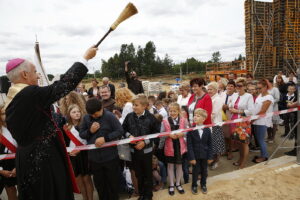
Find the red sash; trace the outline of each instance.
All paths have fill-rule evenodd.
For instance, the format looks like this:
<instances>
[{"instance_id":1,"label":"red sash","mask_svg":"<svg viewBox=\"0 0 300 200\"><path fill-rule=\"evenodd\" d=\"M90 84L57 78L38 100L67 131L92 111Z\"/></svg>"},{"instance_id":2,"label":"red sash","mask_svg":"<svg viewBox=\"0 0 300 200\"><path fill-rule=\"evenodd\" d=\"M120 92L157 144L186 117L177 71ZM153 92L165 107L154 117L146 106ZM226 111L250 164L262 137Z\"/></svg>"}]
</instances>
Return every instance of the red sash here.
<instances>
[{"instance_id":1,"label":"red sash","mask_svg":"<svg viewBox=\"0 0 300 200\"><path fill-rule=\"evenodd\" d=\"M53 119L51 115L50 115L45 111L43 109L43 111L50 119L54 125L56 129L56 134L57 132L58 137L57 137L63 148L64 154L64 156L67 162L68 172L71 180L73 192L79 194L80 192L80 191L77 185L75 176L73 168L71 163L70 158L67 151L65 142L62 131L60 130Z\"/></svg>"},{"instance_id":2,"label":"red sash","mask_svg":"<svg viewBox=\"0 0 300 200\"><path fill-rule=\"evenodd\" d=\"M4 137L4 133L3 132L0 136L0 142L8 148L12 153L16 153L16 151L17 147L5 136Z\"/></svg>"},{"instance_id":3,"label":"red sash","mask_svg":"<svg viewBox=\"0 0 300 200\"><path fill-rule=\"evenodd\" d=\"M74 136L72 132L68 129L66 125L63 127L63 128L66 134L70 139L76 146L80 146L85 145L83 143L76 138L76 136Z\"/></svg>"}]
</instances>

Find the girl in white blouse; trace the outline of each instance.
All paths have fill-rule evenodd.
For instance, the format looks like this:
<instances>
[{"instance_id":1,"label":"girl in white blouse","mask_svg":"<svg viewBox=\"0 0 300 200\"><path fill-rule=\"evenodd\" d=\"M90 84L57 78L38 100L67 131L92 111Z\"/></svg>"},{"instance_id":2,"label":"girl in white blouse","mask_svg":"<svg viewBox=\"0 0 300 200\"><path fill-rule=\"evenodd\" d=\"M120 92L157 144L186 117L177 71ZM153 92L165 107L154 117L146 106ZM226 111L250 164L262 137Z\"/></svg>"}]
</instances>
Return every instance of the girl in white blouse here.
<instances>
[{"instance_id":1,"label":"girl in white blouse","mask_svg":"<svg viewBox=\"0 0 300 200\"><path fill-rule=\"evenodd\" d=\"M241 78L236 81L236 91L237 91L232 98L232 100L229 105L229 111L231 112L232 116L231 118L232 120L251 115L254 108L254 102L252 94L246 93L246 86L247 84L245 79ZM247 132L243 130L243 133L239 135L235 133L235 129L238 124L232 124L232 136L238 135L240 137L233 137L233 139L239 142L240 153L240 157L238 161L233 163L233 165L238 166L240 169L245 167L245 164L247 160L249 152L249 143L250 139L251 131L249 133L250 124L249 122L249 127L242 127L248 130Z\"/></svg>"}]
</instances>

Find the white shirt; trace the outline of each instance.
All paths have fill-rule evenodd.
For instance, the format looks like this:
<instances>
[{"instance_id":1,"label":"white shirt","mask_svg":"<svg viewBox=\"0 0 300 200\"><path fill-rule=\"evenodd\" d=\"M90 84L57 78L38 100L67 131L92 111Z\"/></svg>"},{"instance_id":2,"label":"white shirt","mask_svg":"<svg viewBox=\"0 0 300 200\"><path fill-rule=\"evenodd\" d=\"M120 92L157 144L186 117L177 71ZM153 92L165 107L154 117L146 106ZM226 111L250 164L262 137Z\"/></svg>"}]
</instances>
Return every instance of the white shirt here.
<instances>
[{"instance_id":1,"label":"white shirt","mask_svg":"<svg viewBox=\"0 0 300 200\"><path fill-rule=\"evenodd\" d=\"M187 106L189 100L191 96L191 95L189 92L186 98L185 96L185 98L181 95L178 96L177 103L181 106L179 107L186 106Z\"/></svg>"},{"instance_id":2,"label":"white shirt","mask_svg":"<svg viewBox=\"0 0 300 200\"><path fill-rule=\"evenodd\" d=\"M222 109L223 103L221 97L220 98L219 94L215 94L215 95L211 97L212 101L212 112L211 117L212 115L212 121L213 123L222 122Z\"/></svg>"},{"instance_id":3,"label":"white shirt","mask_svg":"<svg viewBox=\"0 0 300 200\"><path fill-rule=\"evenodd\" d=\"M276 87L274 87L270 90L268 90L269 94L273 97L274 101L273 104L274 102L273 107L273 111L278 111L278 103L280 99L280 92L278 88Z\"/></svg>"},{"instance_id":4,"label":"white shirt","mask_svg":"<svg viewBox=\"0 0 300 200\"><path fill-rule=\"evenodd\" d=\"M120 119L119 120L121 124L122 124L125 119L127 115L128 114L132 112L133 112L133 107L132 109L133 104L131 102L127 102L124 106L122 111L122 115Z\"/></svg>"},{"instance_id":5,"label":"white shirt","mask_svg":"<svg viewBox=\"0 0 300 200\"><path fill-rule=\"evenodd\" d=\"M232 97L231 101L229 105L229 108L234 108L234 105L239 96L240 97L239 101L238 106L238 110L243 110L246 116L249 116L253 114L254 104L253 96L251 94L247 93L244 93L241 97L238 93L234 93ZM240 114L239 117L241 117Z\"/></svg>"},{"instance_id":6,"label":"white shirt","mask_svg":"<svg viewBox=\"0 0 300 200\"><path fill-rule=\"evenodd\" d=\"M201 140L203 133L203 129L198 129L198 132Z\"/></svg>"},{"instance_id":7,"label":"white shirt","mask_svg":"<svg viewBox=\"0 0 300 200\"><path fill-rule=\"evenodd\" d=\"M162 108L158 110L158 114L162 115L163 119L167 119L168 118L168 114L165 108L163 106Z\"/></svg>"},{"instance_id":8,"label":"white shirt","mask_svg":"<svg viewBox=\"0 0 300 200\"><path fill-rule=\"evenodd\" d=\"M269 94L262 97L260 93L255 102L254 111L254 113L255 115L259 113L261 109L264 102L267 101L271 101L271 103L267 110L265 114L272 112L273 112L273 110L274 98ZM272 117L266 117L258 119L253 122L254 125L264 125L268 127L272 127Z\"/></svg>"}]
</instances>

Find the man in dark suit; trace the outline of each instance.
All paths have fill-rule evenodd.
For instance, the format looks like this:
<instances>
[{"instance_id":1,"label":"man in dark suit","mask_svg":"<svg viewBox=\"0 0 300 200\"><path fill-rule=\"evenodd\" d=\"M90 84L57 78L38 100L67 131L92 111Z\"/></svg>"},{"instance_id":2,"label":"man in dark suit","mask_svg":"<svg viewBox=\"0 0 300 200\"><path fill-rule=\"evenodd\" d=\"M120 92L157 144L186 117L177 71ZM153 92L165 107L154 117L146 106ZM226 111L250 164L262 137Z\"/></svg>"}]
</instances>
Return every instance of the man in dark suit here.
<instances>
[{"instance_id":1,"label":"man in dark suit","mask_svg":"<svg viewBox=\"0 0 300 200\"><path fill-rule=\"evenodd\" d=\"M209 128L203 128L205 129L200 129L188 132L187 136L188 158L193 166L192 177L192 194L198 194L197 186L197 182L199 174L201 175L201 189L202 193L207 194L206 181L208 175L207 171L207 167L212 161L212 145L211 132ZM201 126L207 117L207 112L203 109L199 108L194 111L194 121L197 126Z\"/></svg>"},{"instance_id":2,"label":"man in dark suit","mask_svg":"<svg viewBox=\"0 0 300 200\"><path fill-rule=\"evenodd\" d=\"M131 72L129 76L128 67L129 61L126 61L125 64L125 75L127 84L129 89L135 94L145 93L144 92L143 86L141 81L139 80L138 79L136 72L134 71Z\"/></svg>"},{"instance_id":3,"label":"man in dark suit","mask_svg":"<svg viewBox=\"0 0 300 200\"><path fill-rule=\"evenodd\" d=\"M103 84L103 86L109 86L110 88L111 96L109 96L113 99L115 99L115 86L113 84L109 83L109 78L108 77L104 77L102 80Z\"/></svg>"},{"instance_id":4,"label":"man in dark suit","mask_svg":"<svg viewBox=\"0 0 300 200\"><path fill-rule=\"evenodd\" d=\"M7 127L18 144L16 155L16 166L18 190L19 193L18 198L21 200L26 200L30 199L35 200L70 200L74 199L73 191L79 193L75 180L74 173L66 149L62 133L54 122L50 108L52 104L60 99L76 88L78 84L88 72L88 68L86 67L87 61L96 55L96 48L90 48L79 62L75 62L71 68L66 73L62 75L60 80L55 82L51 85L44 87L38 87L38 80L39 78L34 65L30 62L24 59L17 58L9 61L6 66L7 76L13 84L10 88L7 96L6 107L6 121Z\"/></svg>"}]
</instances>

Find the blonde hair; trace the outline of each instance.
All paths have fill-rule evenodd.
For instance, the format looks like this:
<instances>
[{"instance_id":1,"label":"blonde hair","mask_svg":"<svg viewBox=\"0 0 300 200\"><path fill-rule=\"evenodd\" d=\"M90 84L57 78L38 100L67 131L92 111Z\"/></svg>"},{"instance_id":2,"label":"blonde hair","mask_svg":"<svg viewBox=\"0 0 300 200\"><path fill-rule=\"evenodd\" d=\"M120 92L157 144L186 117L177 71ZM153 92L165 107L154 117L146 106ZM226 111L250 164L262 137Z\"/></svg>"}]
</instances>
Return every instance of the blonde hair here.
<instances>
[{"instance_id":1,"label":"blonde hair","mask_svg":"<svg viewBox=\"0 0 300 200\"><path fill-rule=\"evenodd\" d=\"M183 82L179 87L179 89L184 89L182 90L190 91L190 84L187 82Z\"/></svg>"},{"instance_id":2,"label":"blonde hair","mask_svg":"<svg viewBox=\"0 0 300 200\"><path fill-rule=\"evenodd\" d=\"M218 89L218 83L216 82L210 82L207 86L207 88L210 87L217 91Z\"/></svg>"},{"instance_id":3,"label":"blonde hair","mask_svg":"<svg viewBox=\"0 0 300 200\"><path fill-rule=\"evenodd\" d=\"M142 97L138 96L136 97L132 100L132 103L138 102L144 106L148 106L149 104L147 97L143 97L142 95Z\"/></svg>"},{"instance_id":4,"label":"blonde hair","mask_svg":"<svg viewBox=\"0 0 300 200\"><path fill-rule=\"evenodd\" d=\"M236 81L236 85L238 83L242 83L245 88L247 85L247 83L246 78L242 77L239 77Z\"/></svg>"},{"instance_id":5,"label":"blonde hair","mask_svg":"<svg viewBox=\"0 0 300 200\"><path fill-rule=\"evenodd\" d=\"M226 87L228 83L228 80L225 78L221 78L218 82L222 83L224 87Z\"/></svg>"},{"instance_id":6,"label":"blonde hair","mask_svg":"<svg viewBox=\"0 0 300 200\"><path fill-rule=\"evenodd\" d=\"M208 115L206 110L205 110L201 108L197 108L196 110L195 108L194 115L199 115L206 119Z\"/></svg>"},{"instance_id":7,"label":"blonde hair","mask_svg":"<svg viewBox=\"0 0 300 200\"><path fill-rule=\"evenodd\" d=\"M62 115L66 116L68 111L68 107L73 104L79 105L77 106L81 109L78 109L83 113L81 114L85 114L87 113L85 107L85 101L83 97L79 93L72 91L66 96L61 99L59 103L60 103L60 110L62 114Z\"/></svg>"},{"instance_id":8,"label":"blonde hair","mask_svg":"<svg viewBox=\"0 0 300 200\"><path fill-rule=\"evenodd\" d=\"M128 102L132 102L132 101L135 96L128 88L119 88L121 89L117 89L115 95L116 105L120 107L121 108L123 108L126 103Z\"/></svg>"},{"instance_id":9,"label":"blonde hair","mask_svg":"<svg viewBox=\"0 0 300 200\"><path fill-rule=\"evenodd\" d=\"M72 104L68 107L66 116L68 127L69 130L72 126L74 126L73 122L71 118L70 113L74 108L78 108L79 112L80 110L81 116L79 120L79 123L77 124L80 124L83 118L83 114L80 108L77 104Z\"/></svg>"},{"instance_id":10,"label":"blonde hair","mask_svg":"<svg viewBox=\"0 0 300 200\"><path fill-rule=\"evenodd\" d=\"M172 107L176 108L180 114L181 109L179 104L174 102L170 104L169 103L169 107L168 105L169 109Z\"/></svg>"}]
</instances>

